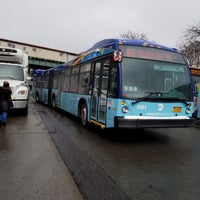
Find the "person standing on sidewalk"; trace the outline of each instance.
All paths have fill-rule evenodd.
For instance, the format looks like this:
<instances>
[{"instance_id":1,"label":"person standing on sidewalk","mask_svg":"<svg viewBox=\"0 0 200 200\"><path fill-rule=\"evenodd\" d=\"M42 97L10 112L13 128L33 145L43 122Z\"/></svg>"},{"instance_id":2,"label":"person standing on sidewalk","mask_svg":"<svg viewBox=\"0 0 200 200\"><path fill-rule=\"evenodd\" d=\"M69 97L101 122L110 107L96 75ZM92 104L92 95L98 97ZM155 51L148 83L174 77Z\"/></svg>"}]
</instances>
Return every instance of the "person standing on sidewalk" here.
<instances>
[{"instance_id":1,"label":"person standing on sidewalk","mask_svg":"<svg viewBox=\"0 0 200 200\"><path fill-rule=\"evenodd\" d=\"M11 97L12 92L9 86L9 83L6 81L3 82L3 88L1 85L0 90L0 120L1 126L5 127L6 125L7 119L7 115L10 108L14 106L13 105Z\"/></svg>"}]
</instances>

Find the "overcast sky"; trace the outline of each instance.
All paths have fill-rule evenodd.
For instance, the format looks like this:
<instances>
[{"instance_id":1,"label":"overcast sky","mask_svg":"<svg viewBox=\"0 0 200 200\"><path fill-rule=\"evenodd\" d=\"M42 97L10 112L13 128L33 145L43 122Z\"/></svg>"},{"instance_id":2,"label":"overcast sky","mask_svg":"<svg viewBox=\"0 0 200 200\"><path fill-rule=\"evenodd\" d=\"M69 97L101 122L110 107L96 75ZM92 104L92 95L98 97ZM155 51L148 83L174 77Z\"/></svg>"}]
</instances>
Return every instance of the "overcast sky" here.
<instances>
[{"instance_id":1,"label":"overcast sky","mask_svg":"<svg viewBox=\"0 0 200 200\"><path fill-rule=\"evenodd\" d=\"M0 4L0 38L22 42L70 52L77 53L84 51L89 48L95 43L102 39L109 38L115 38L128 31L136 33L144 33L149 39L170 47L175 47L183 37L183 32L188 26L196 24L200 22L200 0L2 0Z\"/></svg>"}]
</instances>

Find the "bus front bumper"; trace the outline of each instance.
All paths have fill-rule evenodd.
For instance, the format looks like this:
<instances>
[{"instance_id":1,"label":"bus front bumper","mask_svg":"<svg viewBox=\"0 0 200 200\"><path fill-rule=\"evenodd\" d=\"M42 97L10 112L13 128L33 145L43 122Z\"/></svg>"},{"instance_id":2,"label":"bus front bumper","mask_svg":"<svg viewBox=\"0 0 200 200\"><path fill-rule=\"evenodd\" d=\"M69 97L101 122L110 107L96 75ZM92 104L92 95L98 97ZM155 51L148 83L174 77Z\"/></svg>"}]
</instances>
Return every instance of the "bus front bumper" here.
<instances>
[{"instance_id":1,"label":"bus front bumper","mask_svg":"<svg viewBox=\"0 0 200 200\"><path fill-rule=\"evenodd\" d=\"M122 117L115 117L115 127L118 128L159 128L170 128L187 127L191 127L195 126L195 119L183 116L181 117L131 117L124 118Z\"/></svg>"}]
</instances>

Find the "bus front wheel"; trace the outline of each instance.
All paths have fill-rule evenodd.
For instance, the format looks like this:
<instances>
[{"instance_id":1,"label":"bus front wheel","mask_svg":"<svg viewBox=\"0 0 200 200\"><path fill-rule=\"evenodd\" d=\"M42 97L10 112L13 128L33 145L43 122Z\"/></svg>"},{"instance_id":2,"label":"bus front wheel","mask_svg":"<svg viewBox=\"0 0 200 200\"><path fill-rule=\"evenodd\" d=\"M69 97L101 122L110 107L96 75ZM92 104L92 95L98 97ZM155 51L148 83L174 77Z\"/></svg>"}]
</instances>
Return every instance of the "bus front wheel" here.
<instances>
[{"instance_id":1,"label":"bus front wheel","mask_svg":"<svg viewBox=\"0 0 200 200\"><path fill-rule=\"evenodd\" d=\"M84 126L88 125L87 124L87 107L85 103L84 102L81 106L80 114L81 124Z\"/></svg>"}]
</instances>

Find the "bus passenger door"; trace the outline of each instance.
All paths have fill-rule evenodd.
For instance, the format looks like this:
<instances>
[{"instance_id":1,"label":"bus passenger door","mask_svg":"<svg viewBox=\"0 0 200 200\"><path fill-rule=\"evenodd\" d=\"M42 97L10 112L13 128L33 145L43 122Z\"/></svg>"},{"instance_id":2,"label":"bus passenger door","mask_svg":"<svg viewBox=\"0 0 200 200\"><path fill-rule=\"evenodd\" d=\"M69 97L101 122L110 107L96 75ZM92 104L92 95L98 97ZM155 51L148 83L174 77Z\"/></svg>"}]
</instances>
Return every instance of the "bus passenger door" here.
<instances>
[{"instance_id":1,"label":"bus passenger door","mask_svg":"<svg viewBox=\"0 0 200 200\"><path fill-rule=\"evenodd\" d=\"M106 118L106 114L107 96L108 76L109 72L109 60L102 60L102 62L99 61L94 64L94 69L93 86L91 100L91 118L98 122L103 123L104 125Z\"/></svg>"},{"instance_id":2,"label":"bus passenger door","mask_svg":"<svg viewBox=\"0 0 200 200\"><path fill-rule=\"evenodd\" d=\"M53 70L49 70L48 81L48 104L51 105L52 101L51 103L52 99L52 95L53 81Z\"/></svg>"},{"instance_id":3,"label":"bus passenger door","mask_svg":"<svg viewBox=\"0 0 200 200\"><path fill-rule=\"evenodd\" d=\"M57 98L57 102L56 100L58 107L61 107L61 102L62 104L61 99L61 95L63 87L64 77L64 72L62 71L58 73L58 87Z\"/></svg>"}]
</instances>

